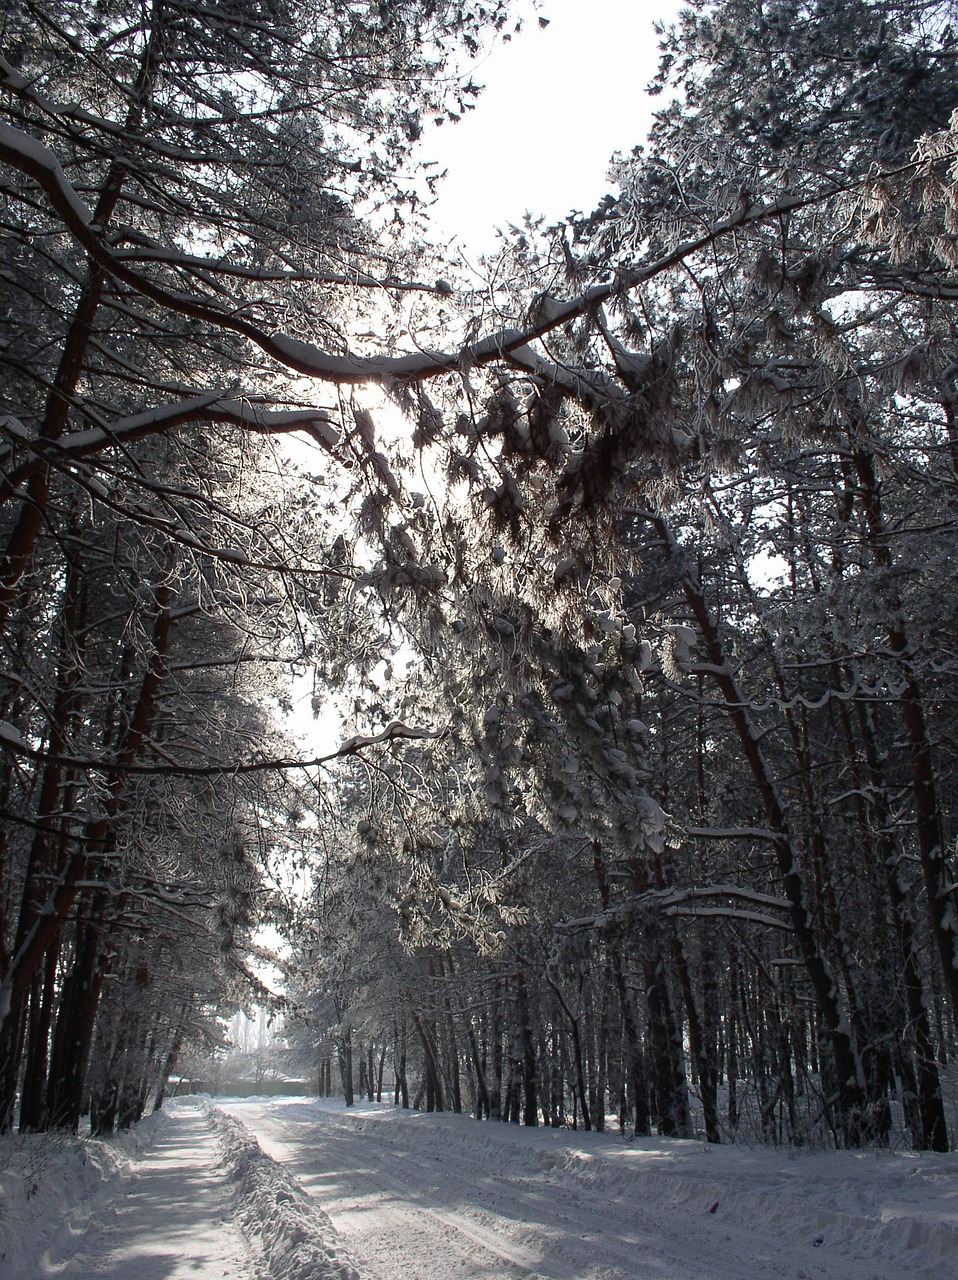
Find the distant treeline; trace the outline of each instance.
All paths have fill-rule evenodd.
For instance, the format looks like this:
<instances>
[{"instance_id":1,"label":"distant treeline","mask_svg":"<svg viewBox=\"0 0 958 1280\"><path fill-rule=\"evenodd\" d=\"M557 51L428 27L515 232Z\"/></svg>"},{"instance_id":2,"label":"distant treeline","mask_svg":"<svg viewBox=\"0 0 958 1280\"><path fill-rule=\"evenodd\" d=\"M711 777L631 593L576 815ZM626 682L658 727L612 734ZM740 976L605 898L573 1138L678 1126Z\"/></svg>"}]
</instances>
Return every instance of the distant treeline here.
<instances>
[{"instance_id":1,"label":"distant treeline","mask_svg":"<svg viewBox=\"0 0 958 1280\"><path fill-rule=\"evenodd\" d=\"M223 1096L249 1097L254 1096L295 1096L304 1095L315 1096L316 1092L315 1082L302 1080L238 1081L229 1081L214 1083L208 1080L184 1078L177 1082L170 1095L174 1097L204 1094Z\"/></svg>"}]
</instances>

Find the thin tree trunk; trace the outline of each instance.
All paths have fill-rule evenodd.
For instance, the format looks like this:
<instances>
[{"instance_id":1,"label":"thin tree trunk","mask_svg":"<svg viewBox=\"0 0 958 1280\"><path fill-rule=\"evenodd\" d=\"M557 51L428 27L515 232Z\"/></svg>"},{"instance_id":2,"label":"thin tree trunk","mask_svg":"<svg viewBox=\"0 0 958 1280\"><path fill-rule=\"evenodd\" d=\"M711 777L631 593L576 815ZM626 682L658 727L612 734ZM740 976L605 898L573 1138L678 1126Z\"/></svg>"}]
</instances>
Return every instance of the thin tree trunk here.
<instances>
[{"instance_id":1,"label":"thin tree trunk","mask_svg":"<svg viewBox=\"0 0 958 1280\"><path fill-rule=\"evenodd\" d=\"M538 1126L538 1079L531 1010L524 973L520 970L516 975L516 1006L522 1057L523 1123L527 1126Z\"/></svg>"},{"instance_id":2,"label":"thin tree trunk","mask_svg":"<svg viewBox=\"0 0 958 1280\"><path fill-rule=\"evenodd\" d=\"M352 1034L351 1028L347 1025L341 1033L339 1043L339 1062L345 1105L350 1106L354 1105Z\"/></svg>"},{"instance_id":3,"label":"thin tree trunk","mask_svg":"<svg viewBox=\"0 0 958 1280\"><path fill-rule=\"evenodd\" d=\"M426 1095L426 1108L428 1112L436 1111L440 1112L444 1110L444 1101L442 1085L434 1038L418 1013L412 1013L412 1019L423 1049L425 1078L424 1083Z\"/></svg>"},{"instance_id":4,"label":"thin tree trunk","mask_svg":"<svg viewBox=\"0 0 958 1280\"><path fill-rule=\"evenodd\" d=\"M581 1107L583 1127L591 1131L592 1123L589 1107L581 1038L578 1021L570 1009L559 986L547 973L546 979L556 997L560 1007L568 1020L570 1036L572 1044L574 1073L573 1092Z\"/></svg>"},{"instance_id":5,"label":"thin tree trunk","mask_svg":"<svg viewBox=\"0 0 958 1280\"><path fill-rule=\"evenodd\" d=\"M626 1043L628 1072L633 1098L633 1130L635 1136L648 1136L652 1130L648 1099L648 1082L640 1029L626 979L621 936L608 928L603 934L603 940L609 952ZM607 869L600 842L593 840L593 866L599 891L600 904L604 913L608 912L611 901L611 893Z\"/></svg>"},{"instance_id":6,"label":"thin tree trunk","mask_svg":"<svg viewBox=\"0 0 958 1280\"><path fill-rule=\"evenodd\" d=\"M908 744L919 855L933 937L938 951L945 987L949 994L954 1024L958 1029L958 890L950 877L946 859L938 790L925 718L922 690L914 668L913 653L904 624L900 598L892 583L893 560L881 505L881 492L871 452L857 447L853 454L869 540L876 565L883 573L887 584L881 591L888 618L887 637L902 679L902 690L897 701Z\"/></svg>"},{"instance_id":7,"label":"thin tree trunk","mask_svg":"<svg viewBox=\"0 0 958 1280\"><path fill-rule=\"evenodd\" d=\"M47 1126L46 1100L50 1040L56 994L56 979L59 954L59 934L47 954L39 997L31 1003L28 1051L23 1076L20 1110L20 1132L41 1132Z\"/></svg>"},{"instance_id":8,"label":"thin tree trunk","mask_svg":"<svg viewBox=\"0 0 958 1280\"><path fill-rule=\"evenodd\" d=\"M90 258L87 263L87 278L78 298L49 393L37 438L44 443L57 440L67 428L69 414L81 382L107 278L103 268ZM26 481L26 496L0 562L0 634L6 629L9 613L19 583L30 562L49 502L51 467L40 458ZM151 24L132 91L125 122L125 132L130 136L141 130L145 107L153 88L165 40L164 0L154 0ZM128 174L124 162L115 159L108 168L93 211L93 223L106 229L116 210ZM6 483L0 485L0 503L21 495L20 488Z\"/></svg>"},{"instance_id":9,"label":"thin tree trunk","mask_svg":"<svg viewBox=\"0 0 958 1280\"><path fill-rule=\"evenodd\" d=\"M773 836L772 845L789 911L794 935L826 1027L834 1062L835 1086L842 1138L848 1146L859 1146L866 1140L864 1075L857 1047L852 1039L839 988L816 934L807 903L798 855L790 834L786 810L761 744L761 736L748 710L748 701L736 681L721 640L718 623L706 603L698 576L663 518L652 513L648 517L666 554L675 566L687 602L701 634L711 676L724 701L726 713L736 733L755 786L763 802L765 820Z\"/></svg>"},{"instance_id":10,"label":"thin tree trunk","mask_svg":"<svg viewBox=\"0 0 958 1280\"><path fill-rule=\"evenodd\" d=\"M176 1068L185 1032L186 1022L189 1004L183 1006L175 1033L161 1071L156 1097L153 1108L154 1112L160 1111L164 1103L168 1082Z\"/></svg>"},{"instance_id":11,"label":"thin tree trunk","mask_svg":"<svg viewBox=\"0 0 958 1280\"><path fill-rule=\"evenodd\" d=\"M43 963L47 950L78 896L81 882L96 876L99 859L108 846L111 831L128 784L126 770L135 760L147 736L164 676L172 623L170 586L165 581L156 588L157 609L152 634L152 649L135 706L106 783L102 814L87 823L79 842L78 850L66 861L51 892L31 919L0 986L0 1015L14 1008L28 990L34 974Z\"/></svg>"}]
</instances>

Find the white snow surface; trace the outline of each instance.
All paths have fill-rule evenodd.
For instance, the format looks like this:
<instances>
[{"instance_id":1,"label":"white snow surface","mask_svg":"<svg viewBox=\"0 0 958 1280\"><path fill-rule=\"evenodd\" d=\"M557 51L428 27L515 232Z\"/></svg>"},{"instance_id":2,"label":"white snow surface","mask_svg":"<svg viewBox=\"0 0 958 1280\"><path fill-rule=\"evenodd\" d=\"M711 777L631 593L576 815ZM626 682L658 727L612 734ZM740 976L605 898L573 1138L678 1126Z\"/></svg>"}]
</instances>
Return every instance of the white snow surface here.
<instances>
[{"instance_id":1,"label":"white snow surface","mask_svg":"<svg viewBox=\"0 0 958 1280\"><path fill-rule=\"evenodd\" d=\"M297 1097L179 1101L123 1138L100 1141L42 1137L0 1140L0 1277L9 1280L335 1280L619 1280L758 1279L894 1280L958 1275L958 1155L801 1151L662 1140L484 1123L449 1114L429 1115L365 1103L346 1109L342 1103Z\"/></svg>"},{"instance_id":2,"label":"white snow surface","mask_svg":"<svg viewBox=\"0 0 958 1280\"><path fill-rule=\"evenodd\" d=\"M0 1280L231 1280L258 1280L250 1248L233 1219L229 1180L219 1166L221 1151L201 1107L194 1102L148 1119L129 1134L105 1141L82 1140L56 1135L31 1135L0 1142Z\"/></svg>"},{"instance_id":3,"label":"white snow surface","mask_svg":"<svg viewBox=\"0 0 958 1280\"><path fill-rule=\"evenodd\" d=\"M339 1240L334 1227L318 1203L311 1198L284 1167L265 1154L250 1129L214 1106L207 1113L208 1121L220 1140L227 1177L234 1187L234 1213L259 1260L258 1274L280 1280L360 1280Z\"/></svg>"}]
</instances>

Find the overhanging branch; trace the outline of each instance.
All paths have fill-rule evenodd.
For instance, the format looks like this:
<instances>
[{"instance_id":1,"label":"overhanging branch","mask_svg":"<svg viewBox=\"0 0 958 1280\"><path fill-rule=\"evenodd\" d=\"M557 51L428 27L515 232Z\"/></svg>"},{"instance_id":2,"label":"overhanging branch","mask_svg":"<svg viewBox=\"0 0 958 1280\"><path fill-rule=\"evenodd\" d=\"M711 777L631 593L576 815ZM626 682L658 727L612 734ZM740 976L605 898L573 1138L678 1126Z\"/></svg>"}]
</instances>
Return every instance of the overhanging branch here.
<instances>
[{"instance_id":1,"label":"overhanging branch","mask_svg":"<svg viewBox=\"0 0 958 1280\"><path fill-rule=\"evenodd\" d=\"M45 752L26 743L13 725L0 720L0 747L14 755L41 763L52 763L68 769L114 776L124 775L199 778L241 776L269 772L284 773L322 767L340 759L361 755L368 748L399 741L437 740L443 736L443 731L410 726L400 721L393 721L377 734L353 736L332 751L312 758L266 757L223 765L151 764L132 761L119 764L115 760L88 758Z\"/></svg>"},{"instance_id":2,"label":"overhanging branch","mask_svg":"<svg viewBox=\"0 0 958 1280\"><path fill-rule=\"evenodd\" d=\"M22 131L0 122L0 159L39 184L67 230L102 269L135 291L173 311L244 336L287 369L334 384L415 382L504 359L613 297L649 281L733 232L812 206L881 178L890 178L921 167L919 159L879 175L872 174L804 195L792 194L764 204L748 205L650 262L623 272L567 301L550 304L528 327L503 329L454 352L422 350L397 356L336 354L278 332L269 333L245 317L218 306L208 298L170 290L136 271L105 244L88 208L68 180L54 151Z\"/></svg>"}]
</instances>

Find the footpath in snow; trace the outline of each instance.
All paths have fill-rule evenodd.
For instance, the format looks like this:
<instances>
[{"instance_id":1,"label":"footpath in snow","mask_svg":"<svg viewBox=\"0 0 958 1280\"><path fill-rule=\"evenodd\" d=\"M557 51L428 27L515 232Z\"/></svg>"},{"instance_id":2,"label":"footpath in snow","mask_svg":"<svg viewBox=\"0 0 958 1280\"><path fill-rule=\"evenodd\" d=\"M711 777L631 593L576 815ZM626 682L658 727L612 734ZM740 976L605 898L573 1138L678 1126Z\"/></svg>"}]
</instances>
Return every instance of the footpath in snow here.
<instances>
[{"instance_id":1,"label":"footpath in snow","mask_svg":"<svg viewBox=\"0 0 958 1280\"><path fill-rule=\"evenodd\" d=\"M917 1155L901 1152L795 1152L648 1139L626 1143L620 1136L480 1123L455 1115L425 1115L367 1103L347 1110L343 1104L307 1099L180 1101L122 1138L100 1141L35 1136L0 1140L0 1280L414 1280L876 1280L958 1277L958 1155Z\"/></svg>"},{"instance_id":2,"label":"footpath in snow","mask_svg":"<svg viewBox=\"0 0 958 1280\"><path fill-rule=\"evenodd\" d=\"M219 1166L220 1149L199 1105L178 1106L173 1120L163 1116L144 1122L136 1139L112 1143L83 1143L50 1137L51 1150L43 1151L43 1138L12 1142L17 1149L0 1176L0 1276L5 1280L38 1280L53 1276L68 1280L252 1280L249 1251L239 1229L232 1223L228 1183Z\"/></svg>"},{"instance_id":3,"label":"footpath in snow","mask_svg":"<svg viewBox=\"0 0 958 1280\"><path fill-rule=\"evenodd\" d=\"M250 1280L360 1280L328 1217L281 1166L265 1155L248 1129L219 1110L196 1100L183 1100L118 1139L86 1141L52 1135L7 1138L0 1146L0 1280Z\"/></svg>"}]
</instances>

